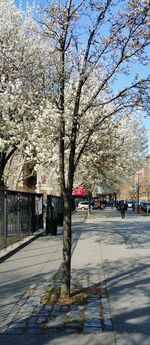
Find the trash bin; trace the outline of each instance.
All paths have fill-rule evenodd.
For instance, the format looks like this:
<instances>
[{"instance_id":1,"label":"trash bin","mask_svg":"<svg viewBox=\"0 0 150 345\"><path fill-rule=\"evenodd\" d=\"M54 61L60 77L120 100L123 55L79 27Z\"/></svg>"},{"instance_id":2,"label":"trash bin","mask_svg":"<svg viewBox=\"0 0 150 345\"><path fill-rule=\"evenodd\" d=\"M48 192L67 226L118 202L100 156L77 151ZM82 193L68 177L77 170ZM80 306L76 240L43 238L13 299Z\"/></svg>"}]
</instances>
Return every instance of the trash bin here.
<instances>
[{"instance_id":1,"label":"trash bin","mask_svg":"<svg viewBox=\"0 0 150 345\"><path fill-rule=\"evenodd\" d=\"M57 218L53 218L51 222L50 228L50 232L52 236L56 236L57 234Z\"/></svg>"},{"instance_id":2,"label":"trash bin","mask_svg":"<svg viewBox=\"0 0 150 345\"><path fill-rule=\"evenodd\" d=\"M50 235L55 236L57 235L57 218L50 218L50 220L47 216L46 219L46 235Z\"/></svg>"},{"instance_id":3,"label":"trash bin","mask_svg":"<svg viewBox=\"0 0 150 345\"><path fill-rule=\"evenodd\" d=\"M49 235L50 235L50 222L48 217L46 217L46 236Z\"/></svg>"},{"instance_id":4,"label":"trash bin","mask_svg":"<svg viewBox=\"0 0 150 345\"><path fill-rule=\"evenodd\" d=\"M62 213L58 214L57 220L57 224L61 226L63 226L63 213L61 214Z\"/></svg>"}]
</instances>

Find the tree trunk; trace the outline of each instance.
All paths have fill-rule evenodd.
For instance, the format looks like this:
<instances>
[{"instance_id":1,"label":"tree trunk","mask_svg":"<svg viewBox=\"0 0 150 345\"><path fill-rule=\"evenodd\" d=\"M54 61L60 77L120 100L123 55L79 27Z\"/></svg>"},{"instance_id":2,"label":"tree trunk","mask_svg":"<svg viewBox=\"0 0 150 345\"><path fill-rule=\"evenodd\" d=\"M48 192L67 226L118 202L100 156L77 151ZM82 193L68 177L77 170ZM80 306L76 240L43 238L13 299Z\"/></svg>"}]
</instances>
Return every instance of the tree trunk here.
<instances>
[{"instance_id":1,"label":"tree trunk","mask_svg":"<svg viewBox=\"0 0 150 345\"><path fill-rule=\"evenodd\" d=\"M92 195L89 191L88 196L88 217L91 213L91 199Z\"/></svg>"},{"instance_id":2,"label":"tree trunk","mask_svg":"<svg viewBox=\"0 0 150 345\"><path fill-rule=\"evenodd\" d=\"M3 173L1 173L1 168L0 170L0 188L2 189L6 188L3 178Z\"/></svg>"},{"instance_id":3,"label":"tree trunk","mask_svg":"<svg viewBox=\"0 0 150 345\"><path fill-rule=\"evenodd\" d=\"M3 153L1 153L0 156L0 188L4 188L6 187L4 181L4 176L3 178L4 171L7 161L5 159L6 155Z\"/></svg>"},{"instance_id":4,"label":"tree trunk","mask_svg":"<svg viewBox=\"0 0 150 345\"><path fill-rule=\"evenodd\" d=\"M6 188L4 181L4 171L7 163L12 156L16 150L18 148L14 147L13 147L8 154L5 151L0 153L0 188Z\"/></svg>"},{"instance_id":5,"label":"tree trunk","mask_svg":"<svg viewBox=\"0 0 150 345\"><path fill-rule=\"evenodd\" d=\"M35 166L35 162L31 160L32 161L26 161L23 166L23 190L26 191L35 191L36 187L37 178L36 173L34 170Z\"/></svg>"},{"instance_id":6,"label":"tree trunk","mask_svg":"<svg viewBox=\"0 0 150 345\"><path fill-rule=\"evenodd\" d=\"M65 193L64 198L64 220L63 224L64 228L63 245L63 257L62 272L61 291L61 297L65 297L70 295L71 272L71 237L72 239L71 232L71 196L69 193Z\"/></svg>"}]
</instances>

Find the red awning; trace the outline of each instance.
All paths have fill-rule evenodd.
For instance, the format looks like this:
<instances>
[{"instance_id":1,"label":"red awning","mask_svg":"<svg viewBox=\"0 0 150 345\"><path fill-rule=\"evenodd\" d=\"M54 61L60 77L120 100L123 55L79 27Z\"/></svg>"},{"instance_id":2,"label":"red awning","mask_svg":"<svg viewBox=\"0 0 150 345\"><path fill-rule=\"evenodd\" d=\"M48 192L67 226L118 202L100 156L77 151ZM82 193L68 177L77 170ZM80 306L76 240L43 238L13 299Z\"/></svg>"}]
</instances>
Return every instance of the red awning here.
<instances>
[{"instance_id":1,"label":"red awning","mask_svg":"<svg viewBox=\"0 0 150 345\"><path fill-rule=\"evenodd\" d=\"M72 191L72 196L87 196L88 192L86 188L82 186L78 187L74 187Z\"/></svg>"}]
</instances>

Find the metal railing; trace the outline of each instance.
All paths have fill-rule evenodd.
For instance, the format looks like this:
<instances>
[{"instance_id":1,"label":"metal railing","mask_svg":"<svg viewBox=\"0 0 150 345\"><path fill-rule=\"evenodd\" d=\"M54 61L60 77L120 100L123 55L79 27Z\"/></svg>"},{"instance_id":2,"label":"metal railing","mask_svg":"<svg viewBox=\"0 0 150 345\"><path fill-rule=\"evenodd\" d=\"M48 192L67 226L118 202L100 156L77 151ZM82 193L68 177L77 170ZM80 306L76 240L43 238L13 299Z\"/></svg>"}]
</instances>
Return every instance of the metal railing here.
<instances>
[{"instance_id":1,"label":"metal railing","mask_svg":"<svg viewBox=\"0 0 150 345\"><path fill-rule=\"evenodd\" d=\"M0 249L6 248L8 246L32 234L36 231L43 228L43 195L41 194L29 193L21 192L6 190L0 190Z\"/></svg>"}]
</instances>

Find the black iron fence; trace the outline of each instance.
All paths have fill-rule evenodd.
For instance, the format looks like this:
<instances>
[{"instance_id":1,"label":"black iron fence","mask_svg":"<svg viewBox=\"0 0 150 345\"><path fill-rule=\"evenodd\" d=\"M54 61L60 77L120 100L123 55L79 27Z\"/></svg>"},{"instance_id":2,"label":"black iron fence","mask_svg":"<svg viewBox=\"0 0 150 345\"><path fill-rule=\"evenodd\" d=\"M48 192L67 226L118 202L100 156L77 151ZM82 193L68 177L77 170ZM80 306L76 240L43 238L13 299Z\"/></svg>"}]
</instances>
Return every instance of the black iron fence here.
<instances>
[{"instance_id":1,"label":"black iron fence","mask_svg":"<svg viewBox=\"0 0 150 345\"><path fill-rule=\"evenodd\" d=\"M6 248L7 246L12 244L32 234L36 231L43 228L43 195L39 194L20 192L5 190L0 190L0 249Z\"/></svg>"}]
</instances>

